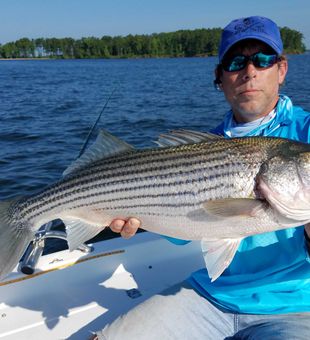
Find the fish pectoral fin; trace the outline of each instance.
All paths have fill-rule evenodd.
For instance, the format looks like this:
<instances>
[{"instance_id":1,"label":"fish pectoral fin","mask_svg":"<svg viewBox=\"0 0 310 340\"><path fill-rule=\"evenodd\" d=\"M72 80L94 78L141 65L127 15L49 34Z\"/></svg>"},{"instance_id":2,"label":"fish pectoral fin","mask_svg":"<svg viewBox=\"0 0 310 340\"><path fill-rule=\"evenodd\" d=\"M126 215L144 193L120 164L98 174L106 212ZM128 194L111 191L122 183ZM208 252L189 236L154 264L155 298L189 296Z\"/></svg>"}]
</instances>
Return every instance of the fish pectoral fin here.
<instances>
[{"instance_id":1,"label":"fish pectoral fin","mask_svg":"<svg viewBox=\"0 0 310 340\"><path fill-rule=\"evenodd\" d=\"M215 216L224 218L237 217L255 217L259 215L263 211L265 211L266 207L266 202L261 200L256 199L240 198L228 198L230 199L225 199L210 201L206 201L203 205L204 210L209 214Z\"/></svg>"},{"instance_id":2,"label":"fish pectoral fin","mask_svg":"<svg viewBox=\"0 0 310 340\"><path fill-rule=\"evenodd\" d=\"M78 246L94 237L106 227L110 222L111 218L102 213L96 211L81 209L79 209L64 212L62 216L59 216L65 225L66 229L68 246L70 251L75 250Z\"/></svg>"},{"instance_id":3,"label":"fish pectoral fin","mask_svg":"<svg viewBox=\"0 0 310 340\"><path fill-rule=\"evenodd\" d=\"M123 141L104 130L100 130L96 139L94 143L76 160L64 171L63 176L66 176L76 171L84 168L88 165L92 163L114 155L128 152L132 152L134 149L131 145Z\"/></svg>"},{"instance_id":4,"label":"fish pectoral fin","mask_svg":"<svg viewBox=\"0 0 310 340\"><path fill-rule=\"evenodd\" d=\"M203 239L201 242L201 246L203 253L203 255L211 282L215 281L224 271L230 264L237 250L242 239L229 239L209 240Z\"/></svg>"}]
</instances>

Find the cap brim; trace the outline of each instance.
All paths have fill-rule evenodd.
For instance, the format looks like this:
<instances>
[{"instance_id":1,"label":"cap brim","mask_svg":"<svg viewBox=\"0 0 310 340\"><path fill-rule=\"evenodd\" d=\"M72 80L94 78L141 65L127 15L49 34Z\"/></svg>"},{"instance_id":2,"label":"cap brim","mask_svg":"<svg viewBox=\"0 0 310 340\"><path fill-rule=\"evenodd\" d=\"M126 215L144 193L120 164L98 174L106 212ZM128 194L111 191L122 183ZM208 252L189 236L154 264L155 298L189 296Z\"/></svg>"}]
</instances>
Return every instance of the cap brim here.
<instances>
[{"instance_id":1,"label":"cap brim","mask_svg":"<svg viewBox=\"0 0 310 340\"><path fill-rule=\"evenodd\" d=\"M232 47L237 43L243 40L252 39L258 40L263 42L272 48L278 55L282 53L283 52L282 48L281 48L278 46L271 40L266 37L258 37L254 35L249 35L244 37L243 37L240 39L235 40L233 41L229 44L228 45L222 54L222 55L220 58L220 62L222 61L225 55L231 47Z\"/></svg>"}]
</instances>

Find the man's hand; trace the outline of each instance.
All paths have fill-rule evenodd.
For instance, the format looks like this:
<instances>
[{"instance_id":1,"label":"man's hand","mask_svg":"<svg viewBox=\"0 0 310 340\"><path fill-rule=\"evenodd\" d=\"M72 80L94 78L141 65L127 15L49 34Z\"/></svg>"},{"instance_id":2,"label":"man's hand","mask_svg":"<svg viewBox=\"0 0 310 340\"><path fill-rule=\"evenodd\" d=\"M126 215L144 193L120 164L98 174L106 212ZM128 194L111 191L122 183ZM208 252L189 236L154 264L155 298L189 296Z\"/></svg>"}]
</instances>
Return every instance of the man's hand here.
<instances>
[{"instance_id":1,"label":"man's hand","mask_svg":"<svg viewBox=\"0 0 310 340\"><path fill-rule=\"evenodd\" d=\"M112 221L109 227L113 232L120 233L123 238L129 238L136 234L137 230L141 227L141 221L136 218L132 217L125 219L118 218L113 220Z\"/></svg>"}]
</instances>

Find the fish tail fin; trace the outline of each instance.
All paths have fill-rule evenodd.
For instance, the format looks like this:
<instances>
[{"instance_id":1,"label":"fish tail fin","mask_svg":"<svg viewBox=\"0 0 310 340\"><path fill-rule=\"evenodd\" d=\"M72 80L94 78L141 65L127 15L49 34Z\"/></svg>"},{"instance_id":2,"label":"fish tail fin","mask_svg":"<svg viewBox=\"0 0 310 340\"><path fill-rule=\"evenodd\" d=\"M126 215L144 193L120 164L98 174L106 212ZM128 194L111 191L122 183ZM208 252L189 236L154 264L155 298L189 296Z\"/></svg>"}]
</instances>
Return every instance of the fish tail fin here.
<instances>
[{"instance_id":1,"label":"fish tail fin","mask_svg":"<svg viewBox=\"0 0 310 340\"><path fill-rule=\"evenodd\" d=\"M10 273L18 263L29 243L34 237L34 233L29 226L22 222L18 222L18 220L10 213L10 209L16 202L16 200L9 200L0 202L0 280Z\"/></svg>"}]
</instances>

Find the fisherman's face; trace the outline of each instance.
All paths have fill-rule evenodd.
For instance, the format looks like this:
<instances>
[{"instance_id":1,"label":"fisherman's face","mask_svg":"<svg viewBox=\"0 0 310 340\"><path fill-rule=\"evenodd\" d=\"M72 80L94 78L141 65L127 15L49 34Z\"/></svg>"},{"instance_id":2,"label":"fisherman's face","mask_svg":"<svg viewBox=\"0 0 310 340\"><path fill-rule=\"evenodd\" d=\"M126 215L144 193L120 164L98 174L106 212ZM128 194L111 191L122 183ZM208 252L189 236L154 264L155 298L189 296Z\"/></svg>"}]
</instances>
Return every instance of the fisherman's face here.
<instances>
[{"instance_id":1,"label":"fisherman's face","mask_svg":"<svg viewBox=\"0 0 310 340\"><path fill-rule=\"evenodd\" d=\"M274 108L278 100L279 85L283 83L287 72L287 60L278 61L268 68L256 68L250 60L243 70L230 72L223 70L220 79L222 82L221 86L227 100L231 106L236 121L241 123L253 121L269 114ZM267 54L274 54L267 45L262 42L256 40L252 40L240 45L240 43L228 51L225 57L229 58L238 55L250 56L256 53L261 52Z\"/></svg>"}]
</instances>

